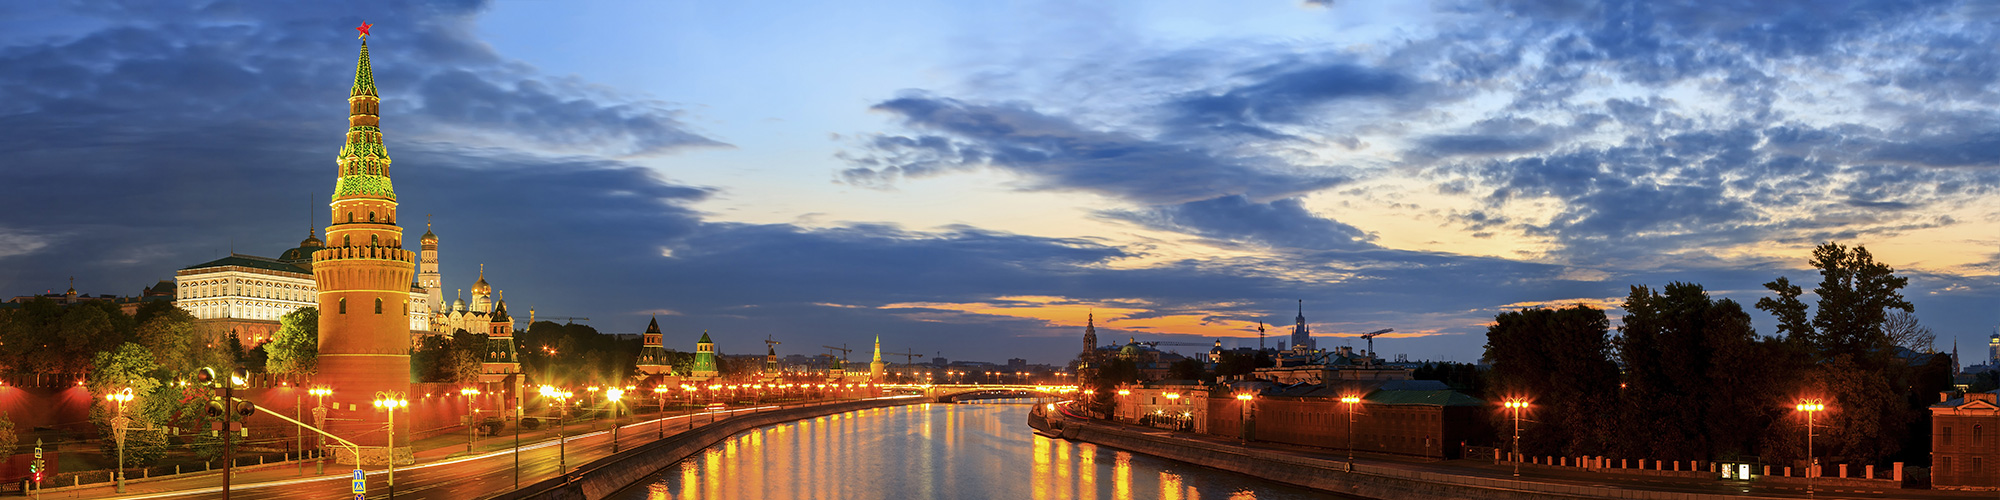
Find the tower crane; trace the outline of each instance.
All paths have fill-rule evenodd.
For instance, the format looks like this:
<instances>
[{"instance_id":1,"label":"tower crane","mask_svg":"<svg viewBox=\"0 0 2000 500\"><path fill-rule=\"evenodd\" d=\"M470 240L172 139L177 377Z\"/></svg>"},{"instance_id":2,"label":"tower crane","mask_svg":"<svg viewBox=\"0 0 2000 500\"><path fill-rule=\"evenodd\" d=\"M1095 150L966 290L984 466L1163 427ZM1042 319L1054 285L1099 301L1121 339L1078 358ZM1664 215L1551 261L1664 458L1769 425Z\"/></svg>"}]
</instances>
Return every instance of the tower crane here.
<instances>
[{"instance_id":1,"label":"tower crane","mask_svg":"<svg viewBox=\"0 0 2000 500\"><path fill-rule=\"evenodd\" d=\"M914 354L914 350L910 350L906 353L889 353L884 355L891 356L906 357L906 365L913 365L914 358L921 357L921 355Z\"/></svg>"},{"instance_id":2,"label":"tower crane","mask_svg":"<svg viewBox=\"0 0 2000 500\"><path fill-rule=\"evenodd\" d=\"M1372 343L1373 338L1382 334L1393 332L1391 327L1363 334L1359 337L1367 341L1369 356L1376 357L1376 352L1373 348Z\"/></svg>"},{"instance_id":3,"label":"tower crane","mask_svg":"<svg viewBox=\"0 0 2000 500\"><path fill-rule=\"evenodd\" d=\"M839 351L841 354L840 359L844 364L847 360L848 354L853 350L845 347L821 346L832 351Z\"/></svg>"},{"instance_id":4,"label":"tower crane","mask_svg":"<svg viewBox=\"0 0 2000 500\"><path fill-rule=\"evenodd\" d=\"M782 344L782 341L776 341L767 335L767 339L764 341L767 345L767 350L774 350L774 346Z\"/></svg>"}]
</instances>

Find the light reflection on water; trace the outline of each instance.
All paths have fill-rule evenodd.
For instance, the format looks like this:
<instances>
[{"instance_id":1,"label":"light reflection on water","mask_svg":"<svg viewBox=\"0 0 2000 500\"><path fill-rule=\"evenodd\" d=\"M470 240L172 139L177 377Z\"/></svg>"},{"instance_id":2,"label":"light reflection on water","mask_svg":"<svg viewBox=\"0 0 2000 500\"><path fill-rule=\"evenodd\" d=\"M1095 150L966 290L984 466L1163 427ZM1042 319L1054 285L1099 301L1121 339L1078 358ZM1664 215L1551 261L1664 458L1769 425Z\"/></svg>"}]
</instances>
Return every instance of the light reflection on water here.
<instances>
[{"instance_id":1,"label":"light reflection on water","mask_svg":"<svg viewBox=\"0 0 2000 500\"><path fill-rule=\"evenodd\" d=\"M1343 497L1268 483L1249 477L1096 446L1034 435L1025 423L1028 404L985 403L981 404L926 404L864 410L765 427L742 433L658 473L652 481L612 495L613 499L680 500L824 499L837 500L978 498L1055 500L1214 499L1330 499Z\"/></svg>"}]
</instances>

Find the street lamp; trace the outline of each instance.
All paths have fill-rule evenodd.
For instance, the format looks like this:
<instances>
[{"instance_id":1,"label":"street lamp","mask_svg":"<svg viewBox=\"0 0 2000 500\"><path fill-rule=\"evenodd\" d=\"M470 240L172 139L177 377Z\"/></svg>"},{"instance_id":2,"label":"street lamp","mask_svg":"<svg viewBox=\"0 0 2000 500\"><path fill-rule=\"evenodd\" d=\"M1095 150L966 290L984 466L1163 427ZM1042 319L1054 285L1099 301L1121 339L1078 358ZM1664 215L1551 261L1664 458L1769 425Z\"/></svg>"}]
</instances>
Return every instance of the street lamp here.
<instances>
[{"instance_id":1,"label":"street lamp","mask_svg":"<svg viewBox=\"0 0 2000 500\"><path fill-rule=\"evenodd\" d=\"M1807 420L1806 430L1807 442L1807 465L1806 470L1808 497L1814 496L1813 478L1818 477L1817 461L1812 452L1813 436L1813 417L1815 412L1824 411L1825 406L1820 400L1814 399L1803 400L1803 401L1795 406L1795 410L1806 413Z\"/></svg>"},{"instance_id":2,"label":"street lamp","mask_svg":"<svg viewBox=\"0 0 2000 500\"><path fill-rule=\"evenodd\" d=\"M540 395L557 400L560 409L557 413L558 425L557 429L559 449L559 472L564 478L565 485L567 482L566 453L566 441L563 435L564 419L564 414L567 410L567 399L573 394L568 391L559 390L549 385L543 385L540 389Z\"/></svg>"},{"instance_id":3,"label":"street lamp","mask_svg":"<svg viewBox=\"0 0 2000 500\"><path fill-rule=\"evenodd\" d=\"M408 403L406 394L400 391L376 391L373 403L374 407L379 411L387 411L387 450L388 466L387 481L390 493L388 497L393 498L395 490L394 476L395 466L397 461L394 437L394 416L398 410L407 411ZM357 465L360 459L357 455Z\"/></svg>"},{"instance_id":4,"label":"street lamp","mask_svg":"<svg viewBox=\"0 0 2000 500\"><path fill-rule=\"evenodd\" d=\"M1165 393L1164 397L1169 400L1169 405L1175 404L1180 397L1179 393L1169 393ZM1180 426L1177 421L1174 425L1174 430L1178 431Z\"/></svg>"},{"instance_id":5,"label":"street lamp","mask_svg":"<svg viewBox=\"0 0 2000 500\"><path fill-rule=\"evenodd\" d=\"M1349 471L1354 471L1355 447L1353 431L1354 416L1354 406L1360 402L1360 397L1350 395L1341 397L1340 402L1346 405L1348 418L1347 427L1348 466Z\"/></svg>"},{"instance_id":6,"label":"street lamp","mask_svg":"<svg viewBox=\"0 0 2000 500\"><path fill-rule=\"evenodd\" d=\"M1247 423L1247 415L1250 405L1254 398L1254 395L1249 393L1240 393L1235 396L1239 403L1239 424L1238 433L1240 442L1247 443L1249 437Z\"/></svg>"},{"instance_id":7,"label":"street lamp","mask_svg":"<svg viewBox=\"0 0 2000 500\"><path fill-rule=\"evenodd\" d=\"M325 429L325 421L328 410L324 403L324 398L333 392L327 387L322 386L311 389L307 392L317 398L317 405L312 411L318 429ZM325 435L320 435L318 439L319 443L316 463L317 469L316 474L325 474L324 463ZM357 454L357 465L360 458Z\"/></svg>"},{"instance_id":8,"label":"street lamp","mask_svg":"<svg viewBox=\"0 0 2000 500\"><path fill-rule=\"evenodd\" d=\"M1519 477L1520 453L1520 412L1529 406L1527 400L1517 399L1512 399L1504 402L1504 406L1512 411L1514 424L1513 449L1512 459L1514 468L1513 477Z\"/></svg>"},{"instance_id":9,"label":"street lamp","mask_svg":"<svg viewBox=\"0 0 2000 500\"><path fill-rule=\"evenodd\" d=\"M467 407L468 438L467 447L468 454L472 453L477 429L477 414L473 408L474 401L473 397L482 393L479 389L471 387L460 388L460 393L465 399Z\"/></svg>"},{"instance_id":10,"label":"street lamp","mask_svg":"<svg viewBox=\"0 0 2000 500\"><path fill-rule=\"evenodd\" d=\"M613 421L611 431L612 453L616 454L619 450L618 432L619 428L619 405L626 390L618 388L611 388L606 391L606 396L607 402L611 407L613 414Z\"/></svg>"},{"instance_id":11,"label":"street lamp","mask_svg":"<svg viewBox=\"0 0 2000 500\"><path fill-rule=\"evenodd\" d=\"M124 415L125 404L134 398L133 389L128 387L105 397L110 401L117 403L117 414L111 422L118 449L118 468L116 482L116 493L125 493L124 447L128 424L130 419Z\"/></svg>"},{"instance_id":12,"label":"street lamp","mask_svg":"<svg viewBox=\"0 0 2000 500\"><path fill-rule=\"evenodd\" d=\"M667 387L663 386L657 386L652 389L656 397L659 401L659 426L658 439L664 439L664 433L666 417L665 402Z\"/></svg>"},{"instance_id":13,"label":"street lamp","mask_svg":"<svg viewBox=\"0 0 2000 500\"><path fill-rule=\"evenodd\" d=\"M1113 421L1117 422L1126 396L1130 396L1130 390L1126 389L1120 389L1116 391L1119 398L1118 404L1114 406Z\"/></svg>"}]
</instances>

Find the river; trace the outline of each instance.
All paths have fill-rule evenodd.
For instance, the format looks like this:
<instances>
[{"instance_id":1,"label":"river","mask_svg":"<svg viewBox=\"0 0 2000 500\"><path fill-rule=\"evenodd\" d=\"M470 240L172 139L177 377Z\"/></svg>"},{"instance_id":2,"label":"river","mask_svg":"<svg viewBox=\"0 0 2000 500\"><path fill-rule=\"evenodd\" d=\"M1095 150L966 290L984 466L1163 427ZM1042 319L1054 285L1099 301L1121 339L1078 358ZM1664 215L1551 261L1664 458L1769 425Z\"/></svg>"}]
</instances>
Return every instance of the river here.
<instances>
[{"instance_id":1,"label":"river","mask_svg":"<svg viewBox=\"0 0 2000 500\"><path fill-rule=\"evenodd\" d=\"M1037 436L1025 425L1027 401L960 404L918 404L858 411L758 428L735 436L662 471L653 478L609 497L632 500L699 499L726 500L788 499L859 500L884 499L1073 499L1077 500L1178 499L1325 499L1348 498L1266 482L1252 477L1092 445Z\"/></svg>"}]
</instances>

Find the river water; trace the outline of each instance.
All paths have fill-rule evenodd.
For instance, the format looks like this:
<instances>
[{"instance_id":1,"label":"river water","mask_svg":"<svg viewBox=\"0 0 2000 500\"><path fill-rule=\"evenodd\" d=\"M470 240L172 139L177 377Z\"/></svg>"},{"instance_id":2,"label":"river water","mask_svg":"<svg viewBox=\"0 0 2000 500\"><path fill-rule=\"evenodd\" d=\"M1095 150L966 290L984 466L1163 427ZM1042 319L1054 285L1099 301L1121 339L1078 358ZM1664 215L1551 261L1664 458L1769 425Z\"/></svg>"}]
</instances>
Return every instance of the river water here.
<instances>
[{"instance_id":1,"label":"river water","mask_svg":"<svg viewBox=\"0 0 2000 500\"><path fill-rule=\"evenodd\" d=\"M609 498L636 500L697 499L735 500L780 499L865 500L876 499L1068 499L1083 500L1178 499L1334 499L1343 497L1265 482L1252 477L1037 435L1024 423L1030 404L1017 401L964 404L919 404L864 410L764 427L742 433L659 472L650 482L638 484Z\"/></svg>"}]
</instances>

